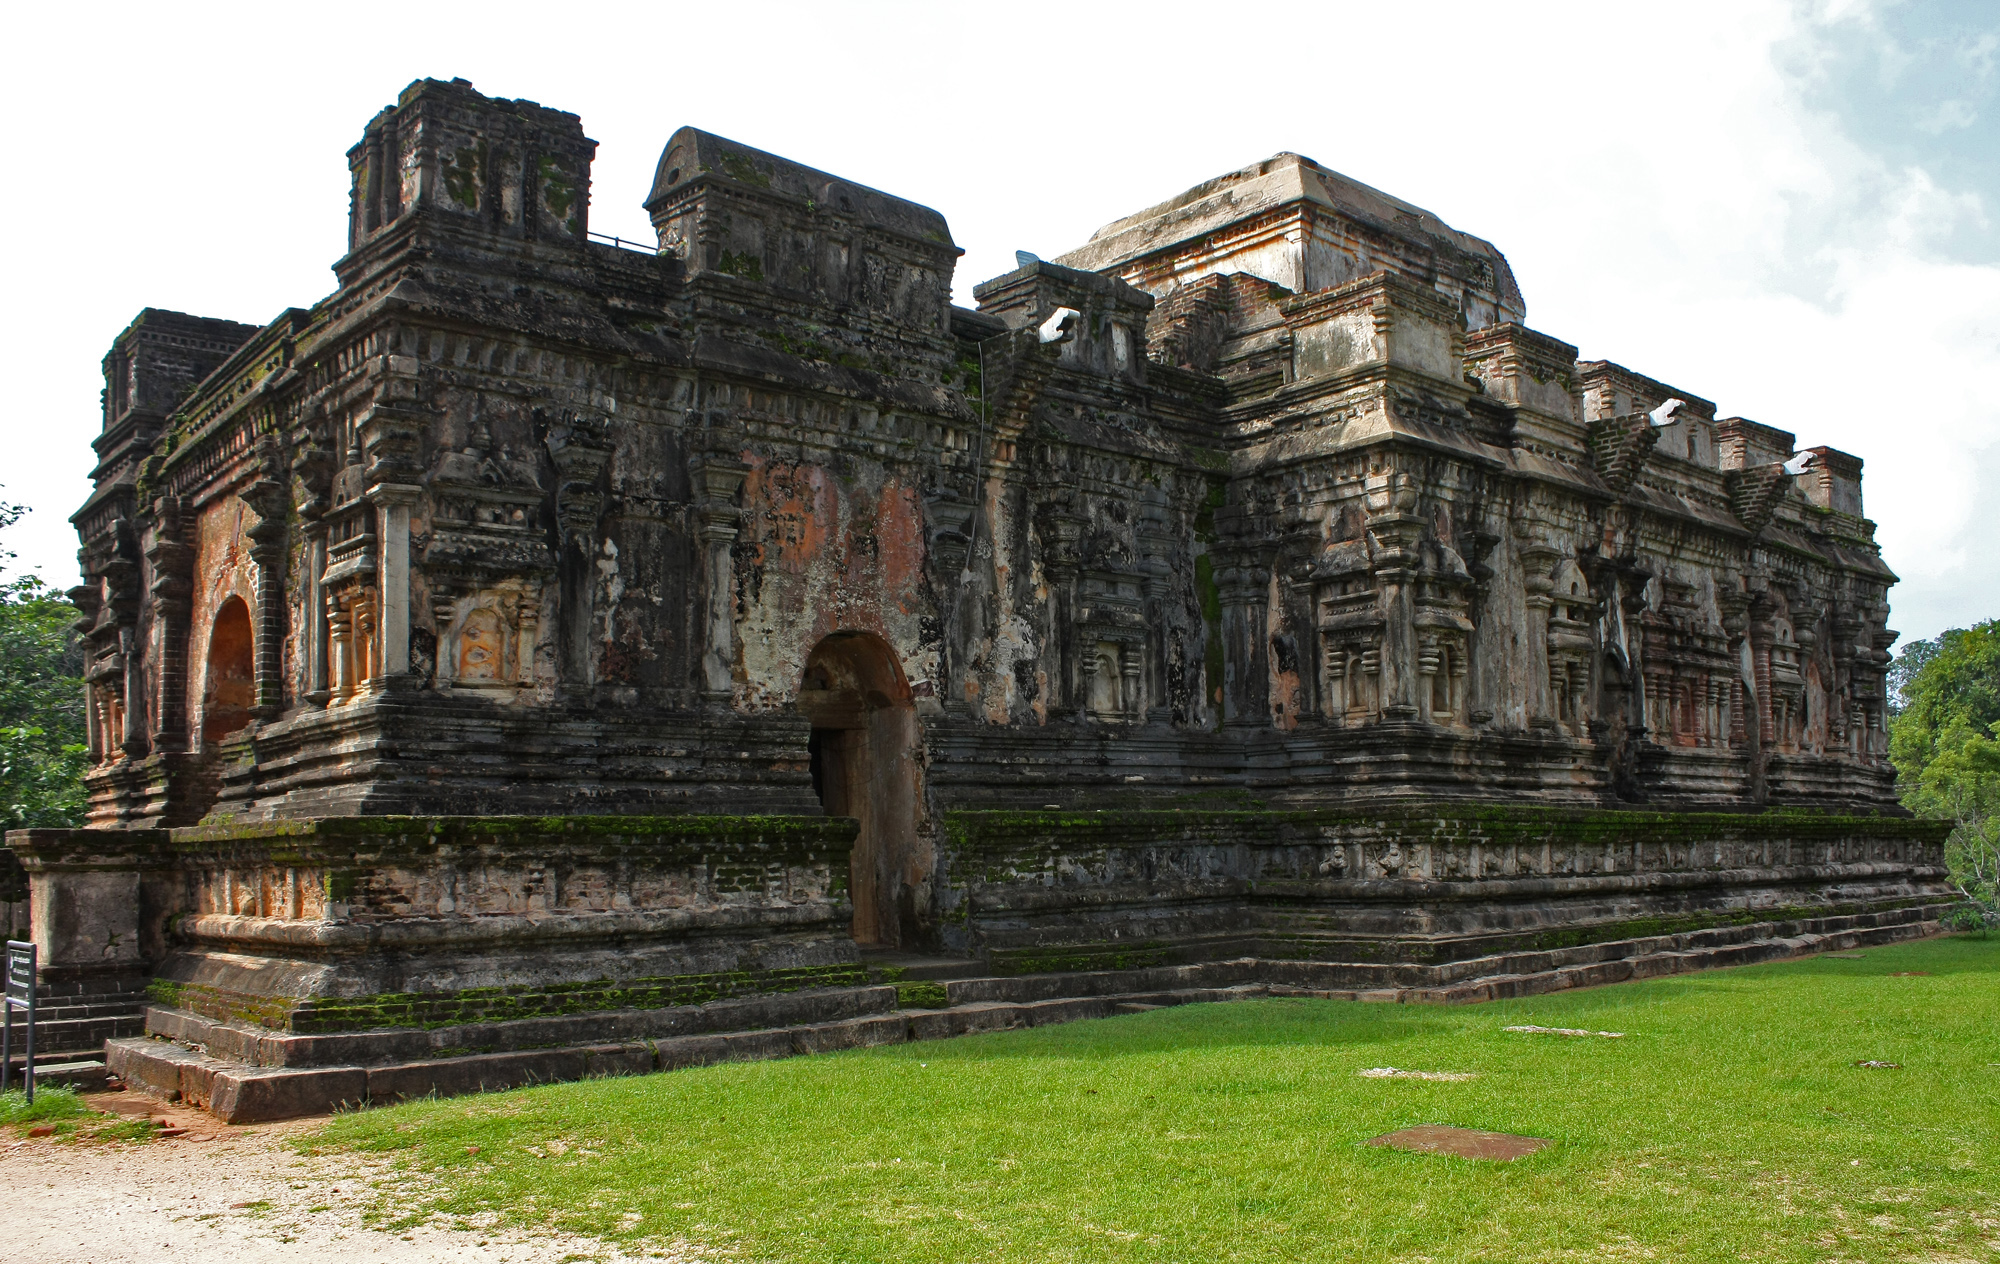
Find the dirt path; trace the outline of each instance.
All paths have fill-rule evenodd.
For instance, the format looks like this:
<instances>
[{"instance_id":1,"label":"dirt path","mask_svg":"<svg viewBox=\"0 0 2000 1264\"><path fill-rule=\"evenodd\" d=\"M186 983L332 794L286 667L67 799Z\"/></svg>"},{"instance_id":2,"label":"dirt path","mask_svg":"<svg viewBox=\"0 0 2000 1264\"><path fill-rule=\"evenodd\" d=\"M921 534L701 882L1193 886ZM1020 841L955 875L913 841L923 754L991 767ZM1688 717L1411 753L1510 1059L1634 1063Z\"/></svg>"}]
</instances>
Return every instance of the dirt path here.
<instances>
[{"instance_id":1,"label":"dirt path","mask_svg":"<svg viewBox=\"0 0 2000 1264\"><path fill-rule=\"evenodd\" d=\"M337 1261L341 1264L432 1261L472 1264L553 1264L565 1260L620 1261L687 1258L668 1254L631 1257L592 1240L565 1234L508 1235L426 1226L400 1233L378 1231L363 1224L363 1208L374 1203L385 1168L351 1155L302 1157L287 1142L290 1135L316 1128L320 1119L246 1128L218 1124L212 1117L126 1093L93 1095L87 1099L100 1110L159 1119L186 1132L139 1143L60 1141L48 1138L0 1141L0 1186L7 1194L9 1224L0 1233L0 1264L122 1264L180 1258L219 1264L259 1261Z\"/></svg>"}]
</instances>

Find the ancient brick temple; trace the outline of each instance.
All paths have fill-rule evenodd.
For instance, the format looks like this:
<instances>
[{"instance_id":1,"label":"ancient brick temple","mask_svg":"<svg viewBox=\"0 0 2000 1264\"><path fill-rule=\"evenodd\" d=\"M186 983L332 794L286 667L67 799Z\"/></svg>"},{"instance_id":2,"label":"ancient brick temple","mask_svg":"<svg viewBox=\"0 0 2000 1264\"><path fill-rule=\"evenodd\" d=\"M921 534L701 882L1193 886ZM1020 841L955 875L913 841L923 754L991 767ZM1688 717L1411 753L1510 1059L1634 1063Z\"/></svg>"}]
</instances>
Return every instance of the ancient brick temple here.
<instances>
[{"instance_id":1,"label":"ancient brick temple","mask_svg":"<svg viewBox=\"0 0 2000 1264\"><path fill-rule=\"evenodd\" d=\"M657 250L589 232L592 151L576 116L427 79L374 119L351 152L350 235L333 295L258 327L147 309L111 345L94 494L79 513L92 709L91 832L16 843L32 870L114 873L142 910L136 953L156 975L156 1035L196 1021L318 1031L337 996L363 1026L401 1021L367 997L420 995L424 1023L472 991L547 984L487 913L532 939L558 912L623 919L561 983L622 975L601 954L629 941L652 911L732 907L734 945L646 966L648 980L740 973L758 988L862 982L852 942L944 950L1033 971L1102 960L1147 967L1235 952L1337 961L1434 961L1524 946L1523 926L1572 928L1569 944L1762 910L1919 928L1941 894L1937 831L1877 815L1894 804L1883 731L1889 573L1861 509L1861 460L1752 421L1526 327L1523 294L1494 246L1292 153L1219 177L976 288L976 311L950 302L957 246L936 211L689 127L668 139L648 202ZM389 970L386 925L462 929L451 967ZM646 855L756 834L732 887L711 857L648 880ZM564 817L530 828L458 818Z\"/></svg>"}]
</instances>

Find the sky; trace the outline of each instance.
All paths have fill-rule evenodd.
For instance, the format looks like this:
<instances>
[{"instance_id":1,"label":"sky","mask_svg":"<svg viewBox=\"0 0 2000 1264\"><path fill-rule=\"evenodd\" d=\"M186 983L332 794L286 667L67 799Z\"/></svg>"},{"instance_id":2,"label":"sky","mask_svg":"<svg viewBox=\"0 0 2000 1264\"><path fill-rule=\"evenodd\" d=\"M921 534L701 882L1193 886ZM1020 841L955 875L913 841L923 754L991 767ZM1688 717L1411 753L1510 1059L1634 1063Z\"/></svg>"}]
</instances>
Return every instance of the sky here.
<instances>
[{"instance_id":1,"label":"sky","mask_svg":"<svg viewBox=\"0 0 2000 1264\"><path fill-rule=\"evenodd\" d=\"M258 323L326 296L346 236L347 147L411 79L464 77L488 95L526 98L579 114L598 147L590 215L594 230L650 240L643 200L665 138L688 123L938 208L963 250L956 293L1011 268L1016 248L1051 257L1082 244L1098 226L1276 152L1292 150L1421 206L1505 251L1523 290L1530 326L1759 421L1864 458L1866 506L1898 585L1891 624L1912 639L2000 614L2000 3L1749 0L1667 4L1000 4L444 4L31 6L11 17L4 66L18 106L0 225L6 242L0 359L14 404L0 437L0 498L33 510L3 541L19 569L73 584L76 540L66 520L87 495L104 354L114 336L146 305Z\"/></svg>"}]
</instances>

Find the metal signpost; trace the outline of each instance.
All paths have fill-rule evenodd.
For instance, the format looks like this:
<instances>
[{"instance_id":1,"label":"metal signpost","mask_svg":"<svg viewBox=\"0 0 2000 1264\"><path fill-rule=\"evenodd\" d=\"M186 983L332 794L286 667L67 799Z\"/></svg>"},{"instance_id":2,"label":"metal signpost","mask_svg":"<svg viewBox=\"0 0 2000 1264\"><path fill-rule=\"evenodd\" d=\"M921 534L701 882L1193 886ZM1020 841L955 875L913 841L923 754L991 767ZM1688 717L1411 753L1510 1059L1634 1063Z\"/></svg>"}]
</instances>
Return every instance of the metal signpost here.
<instances>
[{"instance_id":1,"label":"metal signpost","mask_svg":"<svg viewBox=\"0 0 2000 1264\"><path fill-rule=\"evenodd\" d=\"M0 1004L0 1011L4 1011L4 1020L0 1020L0 1092L5 1090L11 1070L11 1058L13 1015L16 1009L25 1010L27 1015L24 1074L27 1102L32 1104L34 1095L34 1049L36 1006L37 950L35 943L9 940L6 945L4 1004Z\"/></svg>"}]
</instances>

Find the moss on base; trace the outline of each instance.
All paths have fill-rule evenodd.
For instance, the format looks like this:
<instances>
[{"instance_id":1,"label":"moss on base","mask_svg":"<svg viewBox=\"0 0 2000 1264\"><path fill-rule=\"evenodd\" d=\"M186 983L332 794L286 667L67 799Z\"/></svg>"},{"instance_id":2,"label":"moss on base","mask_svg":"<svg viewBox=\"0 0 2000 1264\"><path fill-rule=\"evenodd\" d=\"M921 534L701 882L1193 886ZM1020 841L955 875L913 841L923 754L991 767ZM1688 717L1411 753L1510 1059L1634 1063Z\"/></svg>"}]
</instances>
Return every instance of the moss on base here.
<instances>
[{"instance_id":1,"label":"moss on base","mask_svg":"<svg viewBox=\"0 0 2000 1264\"><path fill-rule=\"evenodd\" d=\"M396 1027L435 1028L621 1009L656 1009L817 988L866 986L866 970L858 964L833 965L534 986L471 989L441 994L405 993L334 999L310 999L258 997L208 986L155 980L150 989L156 1002L209 1017L302 1034L318 1034Z\"/></svg>"}]
</instances>

